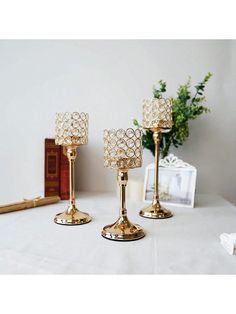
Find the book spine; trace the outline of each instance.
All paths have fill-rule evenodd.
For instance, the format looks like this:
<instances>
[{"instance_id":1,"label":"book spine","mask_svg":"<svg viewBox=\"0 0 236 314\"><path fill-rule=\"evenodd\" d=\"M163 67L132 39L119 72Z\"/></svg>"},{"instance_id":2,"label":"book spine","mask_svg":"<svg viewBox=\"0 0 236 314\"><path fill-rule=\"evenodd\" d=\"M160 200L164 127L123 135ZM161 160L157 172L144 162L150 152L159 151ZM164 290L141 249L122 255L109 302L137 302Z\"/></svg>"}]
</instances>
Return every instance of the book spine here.
<instances>
[{"instance_id":1,"label":"book spine","mask_svg":"<svg viewBox=\"0 0 236 314\"><path fill-rule=\"evenodd\" d=\"M59 196L60 194L60 150L61 150L60 146L55 144L55 140L53 139L45 139L45 173L44 177L45 183L45 197L52 196Z\"/></svg>"},{"instance_id":2,"label":"book spine","mask_svg":"<svg viewBox=\"0 0 236 314\"><path fill-rule=\"evenodd\" d=\"M65 155L66 151L61 146L60 159L60 196L62 200L69 200L70 193L69 184L69 162L67 156Z\"/></svg>"}]
</instances>

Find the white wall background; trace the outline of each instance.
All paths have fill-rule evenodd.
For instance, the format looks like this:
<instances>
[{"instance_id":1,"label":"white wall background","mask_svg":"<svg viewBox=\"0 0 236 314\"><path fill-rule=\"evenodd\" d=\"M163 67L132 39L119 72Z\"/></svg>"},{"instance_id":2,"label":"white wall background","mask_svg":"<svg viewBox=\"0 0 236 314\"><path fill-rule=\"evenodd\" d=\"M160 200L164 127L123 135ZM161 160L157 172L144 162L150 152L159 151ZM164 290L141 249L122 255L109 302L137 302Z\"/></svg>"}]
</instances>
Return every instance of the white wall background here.
<instances>
[{"instance_id":1,"label":"white wall background","mask_svg":"<svg viewBox=\"0 0 236 314\"><path fill-rule=\"evenodd\" d=\"M174 95L178 84L185 82L190 74L194 83L199 82L209 70L214 74L206 89L207 103L212 112L199 118L191 123L189 140L176 153L180 157L198 168L197 192L218 193L236 204L236 168L235 164L236 146L236 106L234 93L236 89L236 41L194 41L190 40L118 41L103 40L85 41L62 41L2 40L0 44L0 113L1 117L0 130L0 203L20 200L24 197L43 195L44 169L44 137L54 137L54 123L55 111L87 111L90 115L89 145L80 148L77 171L77 182L80 190L99 191L115 190L115 171L103 168L103 143L102 134L104 128L125 128L132 125L131 117L141 118L141 104L143 99L152 95L152 85L162 78L168 82L168 96ZM145 166L153 160L150 152L144 151L144 165L142 169L130 171L130 176L143 174Z\"/></svg>"}]
</instances>

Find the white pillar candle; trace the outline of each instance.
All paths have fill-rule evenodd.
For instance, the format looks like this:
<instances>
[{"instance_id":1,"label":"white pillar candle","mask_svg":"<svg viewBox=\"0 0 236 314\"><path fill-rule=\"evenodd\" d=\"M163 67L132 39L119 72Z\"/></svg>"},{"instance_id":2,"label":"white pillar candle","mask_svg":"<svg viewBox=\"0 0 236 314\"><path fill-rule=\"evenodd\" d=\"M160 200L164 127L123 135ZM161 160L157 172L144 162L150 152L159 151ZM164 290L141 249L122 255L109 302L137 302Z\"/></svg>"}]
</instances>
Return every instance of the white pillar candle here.
<instances>
[{"instance_id":1,"label":"white pillar candle","mask_svg":"<svg viewBox=\"0 0 236 314\"><path fill-rule=\"evenodd\" d=\"M143 199L143 187L144 185L143 178L139 177L134 177L136 178L129 177L129 179L126 190L126 194L127 200L141 202ZM117 196L119 196L119 186L117 183Z\"/></svg>"}]
</instances>

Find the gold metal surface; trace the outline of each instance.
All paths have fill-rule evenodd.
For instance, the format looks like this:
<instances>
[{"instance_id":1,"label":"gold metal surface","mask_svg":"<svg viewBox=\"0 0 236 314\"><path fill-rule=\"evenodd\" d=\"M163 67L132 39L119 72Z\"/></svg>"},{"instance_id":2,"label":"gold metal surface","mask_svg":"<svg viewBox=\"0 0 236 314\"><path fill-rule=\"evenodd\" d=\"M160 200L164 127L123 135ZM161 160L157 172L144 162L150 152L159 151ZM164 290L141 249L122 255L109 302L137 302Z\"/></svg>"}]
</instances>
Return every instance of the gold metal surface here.
<instances>
[{"instance_id":1,"label":"gold metal surface","mask_svg":"<svg viewBox=\"0 0 236 314\"><path fill-rule=\"evenodd\" d=\"M161 132L166 131L172 126L172 118L171 101L166 99L156 99L149 101L144 101L143 110L143 127L149 129L153 132L153 138L155 145L155 158L154 165L155 163L154 182L154 193L153 197L152 204L144 208L139 212L140 216L147 218L158 219L163 219L172 217L173 215L171 211L161 206L159 201L158 184L159 157L159 149L161 138Z\"/></svg>"},{"instance_id":2,"label":"gold metal surface","mask_svg":"<svg viewBox=\"0 0 236 314\"><path fill-rule=\"evenodd\" d=\"M88 115L84 113L79 113L75 112L73 113L57 114L56 123L56 135L55 142L59 145L63 145L63 152L66 154L69 161L70 198L69 203L69 207L65 212L57 214L54 219L54 223L65 225L78 225L87 223L91 221L91 217L86 213L80 211L76 208L75 199L75 162L77 154L77 147L80 145L87 144L88 140Z\"/></svg>"},{"instance_id":3,"label":"gold metal surface","mask_svg":"<svg viewBox=\"0 0 236 314\"><path fill-rule=\"evenodd\" d=\"M160 205L159 201L158 203L155 204L153 203L146 207L141 210L139 214L143 217L146 218L159 219L163 219L172 217L173 215L171 211L167 209Z\"/></svg>"},{"instance_id":4,"label":"gold metal surface","mask_svg":"<svg viewBox=\"0 0 236 314\"><path fill-rule=\"evenodd\" d=\"M59 224L68 225L78 225L87 223L91 221L91 217L86 213L79 211L75 206L71 206L71 204L66 211L62 213L57 214L54 219L55 223Z\"/></svg>"},{"instance_id":5,"label":"gold metal surface","mask_svg":"<svg viewBox=\"0 0 236 314\"><path fill-rule=\"evenodd\" d=\"M129 221L127 217L126 218L120 217L114 224L105 226L102 231L102 236L107 239L119 241L130 241L137 240L142 238L146 235L145 234L142 228L138 225L133 224Z\"/></svg>"},{"instance_id":6,"label":"gold metal surface","mask_svg":"<svg viewBox=\"0 0 236 314\"><path fill-rule=\"evenodd\" d=\"M128 169L137 167L141 167L142 163L142 141L141 143L142 133L140 129L136 130L130 129L124 130L121 129L117 130L104 130L104 166L118 171L117 178L120 189L120 207L118 220L112 224L104 227L101 233L104 238L117 241L131 241L140 239L145 236L145 232L139 225L131 223L127 217L126 200L126 188L128 180Z\"/></svg>"}]
</instances>

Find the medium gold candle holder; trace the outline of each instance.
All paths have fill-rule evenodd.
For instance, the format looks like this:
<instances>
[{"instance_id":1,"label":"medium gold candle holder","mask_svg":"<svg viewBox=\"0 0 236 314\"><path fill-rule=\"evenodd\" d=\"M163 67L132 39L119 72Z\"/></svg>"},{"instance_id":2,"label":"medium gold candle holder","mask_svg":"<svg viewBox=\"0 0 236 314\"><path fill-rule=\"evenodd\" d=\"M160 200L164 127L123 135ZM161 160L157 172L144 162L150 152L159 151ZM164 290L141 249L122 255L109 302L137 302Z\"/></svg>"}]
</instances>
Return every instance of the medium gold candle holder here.
<instances>
[{"instance_id":1,"label":"medium gold candle holder","mask_svg":"<svg viewBox=\"0 0 236 314\"><path fill-rule=\"evenodd\" d=\"M162 206L159 201L158 184L159 157L159 149L161 138L161 133L167 132L171 129L172 125L172 104L170 99L152 99L150 100L144 100L143 107L143 120L142 124L143 128L151 130L153 133L153 138L155 145L155 161L154 184L154 193L153 197L152 204L147 207L143 208L140 212L140 216L147 218L160 219L169 218L173 216L170 210L167 209Z\"/></svg>"},{"instance_id":2,"label":"medium gold candle holder","mask_svg":"<svg viewBox=\"0 0 236 314\"><path fill-rule=\"evenodd\" d=\"M63 146L63 150L69 161L69 169L70 191L70 195L69 206L65 212L57 214L54 219L54 223L65 225L78 225L87 223L91 221L91 217L86 213L79 211L76 206L75 201L75 162L77 154L77 147L81 145L87 144L88 140L88 114L75 112L71 113L65 112L67 113L57 113L56 118L56 129L55 144Z\"/></svg>"},{"instance_id":3,"label":"medium gold candle holder","mask_svg":"<svg viewBox=\"0 0 236 314\"><path fill-rule=\"evenodd\" d=\"M128 170L137 167L141 167L142 163L142 131L139 129L134 130L130 128L126 130L121 129L117 130L104 130L104 166L113 169L117 170L117 180L120 187L120 207L118 220L112 224L104 227L101 234L105 238L118 241L126 241L137 240L145 236L144 230L139 225L131 223L127 217L126 200L126 187L128 180Z\"/></svg>"}]
</instances>

